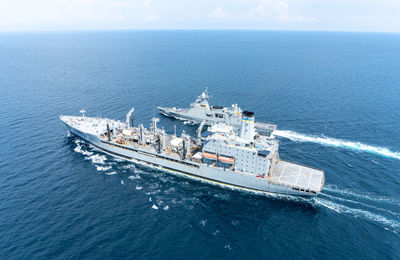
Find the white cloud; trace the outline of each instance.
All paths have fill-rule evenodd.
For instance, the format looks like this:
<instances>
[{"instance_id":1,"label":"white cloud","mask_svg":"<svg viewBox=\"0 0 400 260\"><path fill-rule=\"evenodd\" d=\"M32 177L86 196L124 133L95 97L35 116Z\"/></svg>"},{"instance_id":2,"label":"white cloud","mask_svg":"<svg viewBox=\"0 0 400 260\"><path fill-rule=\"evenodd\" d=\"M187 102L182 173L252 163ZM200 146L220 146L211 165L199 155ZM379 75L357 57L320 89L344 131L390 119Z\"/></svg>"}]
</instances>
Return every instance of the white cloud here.
<instances>
[{"instance_id":1,"label":"white cloud","mask_svg":"<svg viewBox=\"0 0 400 260\"><path fill-rule=\"evenodd\" d=\"M313 17L308 17L297 15L292 14L289 7L289 4L285 2L273 0L258 0L258 5L247 13L241 16L244 17L260 21L267 20L273 20L283 22L299 22L313 21L317 20Z\"/></svg>"},{"instance_id":2,"label":"white cloud","mask_svg":"<svg viewBox=\"0 0 400 260\"><path fill-rule=\"evenodd\" d=\"M103 27L108 23L118 22L125 19L130 14L125 10L131 10L136 8L136 2L117 0L113 1L105 0L38 0L34 1L26 0L22 0L4 1L0 0L0 30L5 30L22 29L26 30L33 29L50 29L54 28L61 29L79 29L87 26L92 28L100 25Z\"/></svg>"},{"instance_id":3,"label":"white cloud","mask_svg":"<svg viewBox=\"0 0 400 260\"><path fill-rule=\"evenodd\" d=\"M277 3L274 9L276 16L278 20L287 20L289 17L289 7L287 3L280 2L278 3Z\"/></svg>"},{"instance_id":4,"label":"white cloud","mask_svg":"<svg viewBox=\"0 0 400 260\"><path fill-rule=\"evenodd\" d=\"M218 1L212 0L193 1L177 0L160 1L148 0L0 0L0 31L30 30L119 29L145 29L149 28L166 29L208 29L238 29L315 30L334 30L377 31L400 32L400 0L352 0L348 1L340 0L237 0L230 1L222 0Z\"/></svg>"},{"instance_id":5,"label":"white cloud","mask_svg":"<svg viewBox=\"0 0 400 260\"><path fill-rule=\"evenodd\" d=\"M224 11L222 7L221 6L217 6L212 12L208 14L208 17L215 20L228 20L230 17L230 15Z\"/></svg>"},{"instance_id":6,"label":"white cloud","mask_svg":"<svg viewBox=\"0 0 400 260\"><path fill-rule=\"evenodd\" d=\"M148 23L149 22L153 22L161 20L160 19L160 17L154 14L153 14L148 17L147 18Z\"/></svg>"},{"instance_id":7,"label":"white cloud","mask_svg":"<svg viewBox=\"0 0 400 260\"><path fill-rule=\"evenodd\" d=\"M260 22L267 21L290 22L302 22L315 21L316 19L312 17L308 17L297 15L292 14L289 7L288 3L277 0L257 0L255 8L254 6L248 9L248 11L233 13L227 13L220 5L216 8L210 13L209 13L208 17L216 21L246 22L251 21Z\"/></svg>"},{"instance_id":8,"label":"white cloud","mask_svg":"<svg viewBox=\"0 0 400 260\"><path fill-rule=\"evenodd\" d=\"M144 6L147 8L150 8L152 0L145 0L144 2Z\"/></svg>"},{"instance_id":9,"label":"white cloud","mask_svg":"<svg viewBox=\"0 0 400 260\"><path fill-rule=\"evenodd\" d=\"M275 17L278 21L282 21L287 22L291 21L298 22L314 21L317 20L313 17L306 17L298 15L294 15L290 14L289 7L290 6L286 3L282 2L278 2L275 6L274 11L276 16Z\"/></svg>"}]
</instances>

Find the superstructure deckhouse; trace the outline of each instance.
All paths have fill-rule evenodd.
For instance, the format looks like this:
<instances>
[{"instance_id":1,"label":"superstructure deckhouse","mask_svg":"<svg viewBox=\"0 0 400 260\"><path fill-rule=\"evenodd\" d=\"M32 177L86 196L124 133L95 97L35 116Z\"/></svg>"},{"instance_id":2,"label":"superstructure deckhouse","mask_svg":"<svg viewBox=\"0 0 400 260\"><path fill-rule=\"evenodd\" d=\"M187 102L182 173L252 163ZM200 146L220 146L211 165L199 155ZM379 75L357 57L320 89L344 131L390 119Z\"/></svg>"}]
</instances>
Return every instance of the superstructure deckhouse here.
<instances>
[{"instance_id":1,"label":"superstructure deckhouse","mask_svg":"<svg viewBox=\"0 0 400 260\"><path fill-rule=\"evenodd\" d=\"M126 122L121 122L109 119L80 116L61 116L60 118L65 124L69 132L81 137L106 153L137 163L149 165L178 175L182 175L220 185L258 192L268 192L296 195L315 196L320 192L324 184L324 171L282 160L279 156L278 151L279 145L277 140L272 136L259 134L255 129L253 112L241 112L241 126L239 130L227 124L214 124L202 133L203 124L199 128L197 136L193 138L184 132L179 136L168 134L162 129L157 127L158 119L153 117L150 129L146 129L143 125L135 126L133 108L126 116Z\"/></svg>"}]
</instances>

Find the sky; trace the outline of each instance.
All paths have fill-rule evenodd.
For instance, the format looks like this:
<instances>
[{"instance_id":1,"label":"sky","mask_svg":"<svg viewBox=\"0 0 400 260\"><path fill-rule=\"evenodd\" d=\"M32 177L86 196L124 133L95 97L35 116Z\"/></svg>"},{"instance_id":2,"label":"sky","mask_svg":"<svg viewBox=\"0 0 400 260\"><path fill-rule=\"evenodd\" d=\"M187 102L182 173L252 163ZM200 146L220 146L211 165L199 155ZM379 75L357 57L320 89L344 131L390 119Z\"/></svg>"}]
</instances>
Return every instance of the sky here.
<instances>
[{"instance_id":1,"label":"sky","mask_svg":"<svg viewBox=\"0 0 400 260\"><path fill-rule=\"evenodd\" d=\"M37 31L60 30L86 30L167 29L171 30L188 29L230 29L253 30L306 30L329 31L360 31L383 32L400 32L400 0L196 0L188 1L180 0L0 0L0 31Z\"/></svg>"}]
</instances>

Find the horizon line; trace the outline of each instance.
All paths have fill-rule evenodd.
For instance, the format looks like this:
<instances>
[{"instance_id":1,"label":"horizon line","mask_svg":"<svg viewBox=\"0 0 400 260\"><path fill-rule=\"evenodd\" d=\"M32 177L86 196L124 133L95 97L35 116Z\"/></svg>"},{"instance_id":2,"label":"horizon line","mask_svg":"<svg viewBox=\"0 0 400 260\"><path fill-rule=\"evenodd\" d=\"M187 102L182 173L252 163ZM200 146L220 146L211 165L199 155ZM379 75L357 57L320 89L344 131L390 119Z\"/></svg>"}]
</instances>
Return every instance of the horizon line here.
<instances>
[{"instance_id":1,"label":"horizon line","mask_svg":"<svg viewBox=\"0 0 400 260\"><path fill-rule=\"evenodd\" d=\"M300 29L262 29L226 28L200 28L192 29L194 28L187 29L181 28L177 29L155 28L148 28L134 29L136 28L126 29L122 28L118 29L117 28L111 29L98 29L92 28L94 29L50 29L18 30L0 30L0 34L9 33L56 33L71 32L69 33L78 32L118 32L141 31L254 31L277 32L317 32L336 33L366 33L389 34L399 34L400 31L375 31L353 30L314 30L310 29L306 30Z\"/></svg>"}]
</instances>

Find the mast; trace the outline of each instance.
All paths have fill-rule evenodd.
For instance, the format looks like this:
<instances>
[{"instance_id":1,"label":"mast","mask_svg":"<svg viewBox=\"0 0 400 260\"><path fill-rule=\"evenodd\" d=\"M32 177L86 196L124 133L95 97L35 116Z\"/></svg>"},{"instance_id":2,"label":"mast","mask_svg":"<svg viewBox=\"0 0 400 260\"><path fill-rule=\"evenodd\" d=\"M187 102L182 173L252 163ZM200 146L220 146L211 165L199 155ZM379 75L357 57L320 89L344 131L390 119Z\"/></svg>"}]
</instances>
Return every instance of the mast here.
<instances>
[{"instance_id":1,"label":"mast","mask_svg":"<svg viewBox=\"0 0 400 260\"><path fill-rule=\"evenodd\" d=\"M144 138L145 140L144 135L144 127L142 124L139 126L140 132L140 142L141 144L145 144L145 142Z\"/></svg>"},{"instance_id":2,"label":"mast","mask_svg":"<svg viewBox=\"0 0 400 260\"><path fill-rule=\"evenodd\" d=\"M108 141L111 141L111 136L110 127L108 123L107 124L107 133Z\"/></svg>"},{"instance_id":3,"label":"mast","mask_svg":"<svg viewBox=\"0 0 400 260\"><path fill-rule=\"evenodd\" d=\"M155 134L157 131L157 124L160 120L158 119L160 118L154 117L151 119L152 123L152 132Z\"/></svg>"},{"instance_id":4,"label":"mast","mask_svg":"<svg viewBox=\"0 0 400 260\"><path fill-rule=\"evenodd\" d=\"M82 113L82 117L85 118L85 115L84 114L86 113L85 109L82 109L78 112Z\"/></svg>"}]
</instances>

